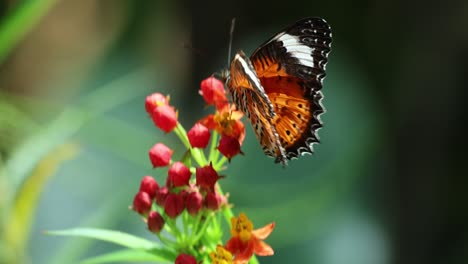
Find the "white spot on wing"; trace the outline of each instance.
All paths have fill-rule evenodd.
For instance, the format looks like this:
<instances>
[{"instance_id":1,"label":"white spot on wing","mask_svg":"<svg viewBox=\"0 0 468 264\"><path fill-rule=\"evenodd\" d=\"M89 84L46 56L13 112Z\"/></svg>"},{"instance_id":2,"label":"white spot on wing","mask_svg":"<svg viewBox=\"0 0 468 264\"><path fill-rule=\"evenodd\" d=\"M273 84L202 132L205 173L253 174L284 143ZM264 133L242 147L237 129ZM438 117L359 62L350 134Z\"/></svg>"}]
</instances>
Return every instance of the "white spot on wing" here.
<instances>
[{"instance_id":1,"label":"white spot on wing","mask_svg":"<svg viewBox=\"0 0 468 264\"><path fill-rule=\"evenodd\" d=\"M294 57L300 60L301 63L307 66L312 67L313 67L314 64L313 59L309 53L303 53L295 52L290 54Z\"/></svg>"},{"instance_id":2,"label":"white spot on wing","mask_svg":"<svg viewBox=\"0 0 468 264\"><path fill-rule=\"evenodd\" d=\"M284 34L278 38L278 41L282 41L283 42L283 46L286 48L287 52L291 54L291 56L299 60L300 63L306 66L310 67L314 67L314 60L312 56L313 49L310 47L304 44L300 43L299 39L295 36L287 34Z\"/></svg>"},{"instance_id":3,"label":"white spot on wing","mask_svg":"<svg viewBox=\"0 0 468 264\"><path fill-rule=\"evenodd\" d=\"M235 59L236 60L238 60L241 64L245 72L254 83L255 87L263 91L263 87L262 87L258 78L256 74L244 59L238 54L236 54Z\"/></svg>"}]
</instances>

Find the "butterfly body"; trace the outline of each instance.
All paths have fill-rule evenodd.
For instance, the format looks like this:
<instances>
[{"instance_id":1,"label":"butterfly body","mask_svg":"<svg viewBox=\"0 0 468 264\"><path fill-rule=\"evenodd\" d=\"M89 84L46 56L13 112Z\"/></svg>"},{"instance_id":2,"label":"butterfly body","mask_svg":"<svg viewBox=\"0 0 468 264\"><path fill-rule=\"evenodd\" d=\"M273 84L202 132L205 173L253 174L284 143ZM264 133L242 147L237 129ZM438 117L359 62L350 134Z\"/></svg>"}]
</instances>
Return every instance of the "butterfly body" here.
<instances>
[{"instance_id":1,"label":"butterfly body","mask_svg":"<svg viewBox=\"0 0 468 264\"><path fill-rule=\"evenodd\" d=\"M288 160L305 153L313 153L312 145L319 142L317 131L322 125L319 117L324 110L320 102L322 98L322 81L325 76L325 67L331 43L331 31L329 26L322 18L304 18L274 36L259 47L249 58L241 51L237 53L231 63L227 82L227 86L238 109L245 113L250 120L256 135L265 153L275 158L275 162L286 164Z\"/></svg>"}]
</instances>

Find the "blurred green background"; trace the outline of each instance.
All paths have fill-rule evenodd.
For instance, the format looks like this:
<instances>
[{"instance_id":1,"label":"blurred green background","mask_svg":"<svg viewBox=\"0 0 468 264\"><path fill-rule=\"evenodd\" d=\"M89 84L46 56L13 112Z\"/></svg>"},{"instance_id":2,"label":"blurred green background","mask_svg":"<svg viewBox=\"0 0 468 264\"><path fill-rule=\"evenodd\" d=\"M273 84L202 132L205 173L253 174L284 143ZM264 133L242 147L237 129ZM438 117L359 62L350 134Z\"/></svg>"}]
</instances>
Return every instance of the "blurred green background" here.
<instances>
[{"instance_id":1,"label":"blurred green background","mask_svg":"<svg viewBox=\"0 0 468 264\"><path fill-rule=\"evenodd\" d=\"M173 134L165 135L156 129L144 111L144 96L156 91L170 94L172 104L178 108L181 122L188 128L210 110L203 108L203 100L197 93L202 79L226 67L229 26L234 16L237 20L232 49L250 53L260 44L282 28L305 16L321 16L332 25L333 41L324 88L326 113L322 117L324 127L320 132L322 144L315 146L316 154L293 161L284 169L263 155L250 126L243 148L245 155L234 159L225 175L224 189L230 193L235 212L246 211L258 226L276 220L277 227L268 241L276 251L275 257L260 258L261 263L371 264L468 263L468 201L466 163L466 90L468 83L468 1L445 1L279 1L275 2L235 1L199 1L63 0L21 1L7 0L0 3L0 263L70 263L116 249L113 245L84 239L45 236L41 231L82 226L116 229L153 239L137 215L128 209L142 177L148 173L163 182L164 170L152 170L146 153L155 142L165 141L181 156L184 150Z\"/></svg>"}]
</instances>

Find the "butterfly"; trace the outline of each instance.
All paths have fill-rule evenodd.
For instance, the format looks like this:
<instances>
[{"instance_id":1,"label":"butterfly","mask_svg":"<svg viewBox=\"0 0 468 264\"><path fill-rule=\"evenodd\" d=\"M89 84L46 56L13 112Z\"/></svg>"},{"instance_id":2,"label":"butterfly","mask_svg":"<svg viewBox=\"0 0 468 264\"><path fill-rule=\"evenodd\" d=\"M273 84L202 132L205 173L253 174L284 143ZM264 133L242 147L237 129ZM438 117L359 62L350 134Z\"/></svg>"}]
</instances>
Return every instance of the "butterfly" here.
<instances>
[{"instance_id":1,"label":"butterfly","mask_svg":"<svg viewBox=\"0 0 468 264\"><path fill-rule=\"evenodd\" d=\"M241 50L236 54L231 62L226 83L234 103L250 120L254 131L266 155L274 157L276 164L280 162L284 165L291 159L307 153L313 154L313 143L319 143L317 130L323 126L319 116L325 111L321 103L323 96L321 91L332 40L331 28L327 22L321 18L310 17L301 19L278 33L261 45L249 58Z\"/></svg>"}]
</instances>

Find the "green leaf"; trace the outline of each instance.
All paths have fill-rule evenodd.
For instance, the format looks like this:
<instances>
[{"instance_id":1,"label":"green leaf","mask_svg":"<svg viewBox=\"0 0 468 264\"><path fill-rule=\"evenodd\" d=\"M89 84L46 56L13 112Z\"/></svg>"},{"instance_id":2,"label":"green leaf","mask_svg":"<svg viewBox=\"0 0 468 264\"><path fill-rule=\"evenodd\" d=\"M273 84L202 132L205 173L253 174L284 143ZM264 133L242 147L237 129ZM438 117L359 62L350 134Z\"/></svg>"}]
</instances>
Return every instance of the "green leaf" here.
<instances>
[{"instance_id":1,"label":"green leaf","mask_svg":"<svg viewBox=\"0 0 468 264\"><path fill-rule=\"evenodd\" d=\"M143 88L129 90L127 86L138 84L137 87L147 87L150 82L144 70L137 70L119 78L85 96L77 106L69 106L53 120L47 124L38 126L29 120L34 131L29 137L25 139L10 153L7 160L1 160L0 169L0 193L5 195L4 200L0 202L0 224L8 231L1 234L0 240L5 241L17 252L25 252L24 248L27 240L40 193L50 178L55 175L54 171L68 155L67 151L57 153L57 149L70 145L69 141L86 124L102 116L105 112L131 100L143 93ZM27 99L14 98L20 103L41 107L41 102ZM8 116L18 123L21 119L10 112ZM112 100L102 100L103 95L113 93ZM96 103L100 100L107 102L103 106ZM1 97L0 104L2 105L5 98ZM0 254L0 263L4 255ZM0 123L2 123L3 114Z\"/></svg>"},{"instance_id":2,"label":"green leaf","mask_svg":"<svg viewBox=\"0 0 468 264\"><path fill-rule=\"evenodd\" d=\"M16 193L16 198L13 203L8 209L8 213L4 219L5 230L1 238L8 243L12 250L19 252L23 251L26 244L35 211L37 206L38 198L42 191L43 187L63 162L74 157L78 151L76 145L72 144L63 144L44 156L24 182Z\"/></svg>"},{"instance_id":3,"label":"green leaf","mask_svg":"<svg viewBox=\"0 0 468 264\"><path fill-rule=\"evenodd\" d=\"M10 52L23 38L26 34L32 30L48 12L58 0L44 0L42 1L21 1L19 5L7 16L0 22L0 43L3 43L0 46L0 63L2 63Z\"/></svg>"},{"instance_id":4,"label":"green leaf","mask_svg":"<svg viewBox=\"0 0 468 264\"><path fill-rule=\"evenodd\" d=\"M54 235L69 236L73 236L91 238L105 241L123 246L129 248L134 249L157 250L161 250L160 245L156 243L136 236L118 231L102 229L90 228L75 228L71 229L52 231L46 231L46 234Z\"/></svg>"},{"instance_id":5,"label":"green leaf","mask_svg":"<svg viewBox=\"0 0 468 264\"><path fill-rule=\"evenodd\" d=\"M168 263L172 263L174 258L173 256L167 256L156 254L152 250L152 252L140 250L122 250L102 255L84 260L79 264L96 264L103 263L126 262L149 262Z\"/></svg>"}]
</instances>

